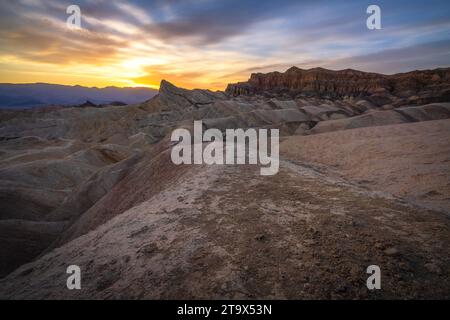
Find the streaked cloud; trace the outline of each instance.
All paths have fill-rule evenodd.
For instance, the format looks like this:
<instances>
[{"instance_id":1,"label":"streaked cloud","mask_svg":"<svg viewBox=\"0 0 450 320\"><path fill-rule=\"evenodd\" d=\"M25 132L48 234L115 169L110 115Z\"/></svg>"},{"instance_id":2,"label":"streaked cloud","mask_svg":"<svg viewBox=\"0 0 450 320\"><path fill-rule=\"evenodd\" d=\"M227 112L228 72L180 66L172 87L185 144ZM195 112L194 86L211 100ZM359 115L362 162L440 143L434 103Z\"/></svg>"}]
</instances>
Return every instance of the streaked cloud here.
<instances>
[{"instance_id":1,"label":"streaked cloud","mask_svg":"<svg viewBox=\"0 0 450 320\"><path fill-rule=\"evenodd\" d=\"M73 2L62 0L21 0L0 2L0 82L55 82L65 84L135 86L142 85L157 87L162 78L188 88L199 87L222 90L227 83L246 80L251 72L283 71L293 65L306 68L320 66L334 69L353 68L376 72L390 73L450 65L450 2L441 0L419 1L377 1L382 9L382 30L372 32L365 27L367 2L361 1L338 1L190 0L157 0L153 1L91 0L76 1L82 10L82 30L70 30L66 28L66 8Z\"/></svg>"}]
</instances>

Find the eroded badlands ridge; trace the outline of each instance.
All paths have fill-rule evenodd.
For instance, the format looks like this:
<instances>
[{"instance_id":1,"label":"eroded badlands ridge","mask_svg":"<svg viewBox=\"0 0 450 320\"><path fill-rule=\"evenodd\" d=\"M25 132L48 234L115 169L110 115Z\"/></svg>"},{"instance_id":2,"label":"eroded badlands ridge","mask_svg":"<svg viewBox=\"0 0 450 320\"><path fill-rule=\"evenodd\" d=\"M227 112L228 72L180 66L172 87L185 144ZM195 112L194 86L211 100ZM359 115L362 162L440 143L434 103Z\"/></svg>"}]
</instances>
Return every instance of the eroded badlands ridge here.
<instances>
[{"instance_id":1,"label":"eroded badlands ridge","mask_svg":"<svg viewBox=\"0 0 450 320\"><path fill-rule=\"evenodd\" d=\"M235 96L229 93L181 89L163 80L158 96L142 104L99 108L67 108L0 112L0 241L1 275L0 298L171 298L272 298L358 298L449 297L450 173L450 104L441 93L439 102L420 104L420 99L445 90L449 82L444 72L440 80L418 90L411 84L411 93L420 92L418 96L399 97L389 94L386 101L364 93L334 97L306 92L270 91ZM259 176L259 168L251 166L176 166L170 160L170 133L177 127L192 129L193 120L202 120L205 128L279 128L282 136L280 173L270 179ZM385 290L372 294L365 287L365 268L372 263L382 265L386 273ZM78 263L84 272L83 290L75 293L65 288L65 266ZM425 74L443 73L440 68ZM404 83L417 83L414 77Z\"/></svg>"}]
</instances>

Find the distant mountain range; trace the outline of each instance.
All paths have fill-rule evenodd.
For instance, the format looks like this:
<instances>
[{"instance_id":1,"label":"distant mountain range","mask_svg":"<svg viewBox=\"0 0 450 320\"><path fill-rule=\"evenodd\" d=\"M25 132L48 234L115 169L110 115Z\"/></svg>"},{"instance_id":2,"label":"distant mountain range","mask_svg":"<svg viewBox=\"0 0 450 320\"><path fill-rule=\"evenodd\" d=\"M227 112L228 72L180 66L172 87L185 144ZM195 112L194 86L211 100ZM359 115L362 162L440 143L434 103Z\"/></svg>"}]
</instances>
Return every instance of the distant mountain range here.
<instances>
[{"instance_id":1,"label":"distant mountain range","mask_svg":"<svg viewBox=\"0 0 450 320\"><path fill-rule=\"evenodd\" d=\"M156 95L158 91L154 89L141 87L137 88L127 87L129 88L107 87L103 88L62 85L39 83L33 84L0 84L0 108L22 108L41 107L51 105L60 105L64 106L75 105L79 105L89 101L95 104L105 104L121 102L127 104L139 103L147 100Z\"/></svg>"}]
</instances>

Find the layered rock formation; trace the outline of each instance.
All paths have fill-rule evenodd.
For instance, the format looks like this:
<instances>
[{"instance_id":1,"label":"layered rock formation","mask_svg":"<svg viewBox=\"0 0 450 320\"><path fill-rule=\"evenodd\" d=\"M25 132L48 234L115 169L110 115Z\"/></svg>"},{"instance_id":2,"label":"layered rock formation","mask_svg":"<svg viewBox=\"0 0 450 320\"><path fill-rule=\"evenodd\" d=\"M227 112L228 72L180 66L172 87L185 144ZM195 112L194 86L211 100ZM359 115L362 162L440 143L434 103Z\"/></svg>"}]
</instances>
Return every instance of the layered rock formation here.
<instances>
[{"instance_id":1,"label":"layered rock formation","mask_svg":"<svg viewBox=\"0 0 450 320\"><path fill-rule=\"evenodd\" d=\"M420 71L391 75L385 75L348 69L338 71L316 68L305 70L293 66L284 73L274 72L266 74L254 73L247 82L228 85L226 92L232 96L244 95L288 93L294 96L298 95L328 97L336 98L347 96L371 96L373 102L379 105L389 102L397 105L411 103L420 104L443 101L448 101L450 97L450 68Z\"/></svg>"}]
</instances>

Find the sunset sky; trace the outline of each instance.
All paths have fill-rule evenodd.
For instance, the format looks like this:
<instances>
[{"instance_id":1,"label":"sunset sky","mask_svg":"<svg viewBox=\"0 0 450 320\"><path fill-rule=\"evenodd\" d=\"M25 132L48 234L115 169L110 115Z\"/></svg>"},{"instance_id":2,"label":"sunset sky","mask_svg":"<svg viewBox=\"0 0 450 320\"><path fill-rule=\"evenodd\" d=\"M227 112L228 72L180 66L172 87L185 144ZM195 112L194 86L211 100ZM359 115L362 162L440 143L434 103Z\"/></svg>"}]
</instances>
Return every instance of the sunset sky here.
<instances>
[{"instance_id":1,"label":"sunset sky","mask_svg":"<svg viewBox=\"0 0 450 320\"><path fill-rule=\"evenodd\" d=\"M351 68L374 72L389 73L450 66L450 0L406 1L307 1L183 0L132 1L106 0L63 1L55 0L0 0L0 83L32 83L37 82L104 87L109 86L147 86L157 88L162 78L182 87L195 88L224 89L227 83L247 80L251 72L284 71L294 65L302 68L321 67L336 69ZM370 30L366 29L367 7L371 4L380 5L382 12L382 30ZM72 4L80 5L82 15L82 30L73 30L66 27L66 8Z\"/></svg>"}]
</instances>

